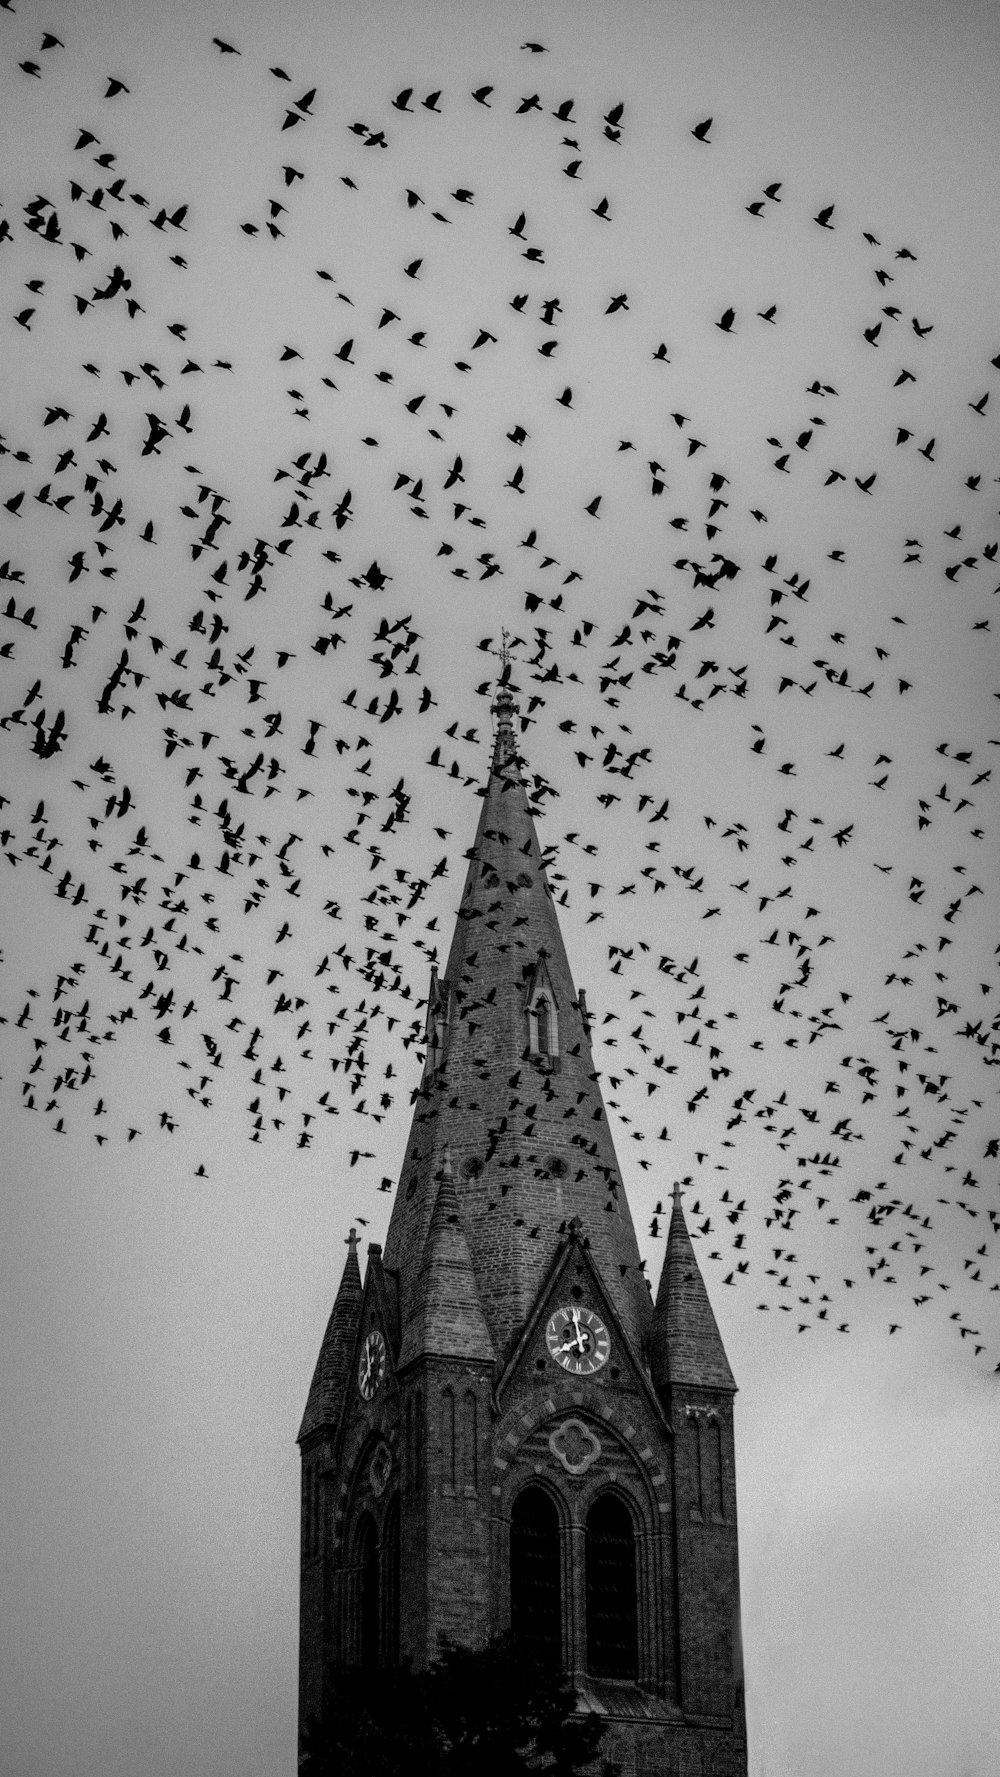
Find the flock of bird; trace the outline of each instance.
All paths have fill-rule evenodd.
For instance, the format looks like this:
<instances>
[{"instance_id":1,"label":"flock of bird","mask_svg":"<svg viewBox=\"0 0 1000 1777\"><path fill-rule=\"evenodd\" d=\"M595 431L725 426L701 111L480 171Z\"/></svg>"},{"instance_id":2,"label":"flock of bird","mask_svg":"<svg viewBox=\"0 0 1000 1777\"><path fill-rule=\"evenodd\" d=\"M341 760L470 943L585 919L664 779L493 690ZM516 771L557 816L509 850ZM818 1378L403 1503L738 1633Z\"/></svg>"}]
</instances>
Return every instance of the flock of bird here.
<instances>
[{"instance_id":1,"label":"flock of bird","mask_svg":"<svg viewBox=\"0 0 1000 1777\"><path fill-rule=\"evenodd\" d=\"M942 734L927 734L920 601L857 615L839 581L897 463L940 476L918 532L889 536L895 506L873 528L901 573L951 599L975 683L987 649L999 543L987 455L1000 355L977 364L933 433L914 400L940 324L919 308L913 247L842 223L837 202L803 206L786 178L733 194L733 237L795 214L804 242L834 237L870 291L837 383L823 356L751 463L728 454L716 419L691 415L703 360L779 336L787 305L745 293L703 317L703 337L661 337L640 275L606 285L565 270L566 237L545 223L551 180L565 181L570 229L599 254L629 199L615 160L628 148L629 105L614 93L598 108L560 93L544 44L520 46L537 93L502 78L459 92L402 85L348 115L327 116L321 83L281 65L253 70L253 104L269 106L273 187L229 220L234 302L251 253L297 314L322 300L322 329L289 325L266 365L218 339L219 311L185 313L184 282L220 244L199 222L203 198L132 173L139 78L113 71L66 133L62 171L41 191L0 190L7 346L23 366L23 399L1 434L0 838L7 904L45 933L42 973L8 944L0 980L5 1092L60 1136L130 1144L212 1111L249 1138L336 1149L349 1176L391 1194L387 1133L403 1126L420 1070L429 966L448 939L490 749L490 704L500 681L517 688L528 784L554 895L586 945L607 934L592 1034L634 1201L661 1237L667 1166L684 1175L690 1224L725 1285L752 1284L799 1328L850 1329L855 1296L894 1284L889 1332L936 1303L977 1356L995 1357L999 1155L991 1070L1000 1062L1000 996L988 922L991 771L987 677ZM422 130L441 127L459 148L483 129L535 133L536 183L452 183ZM272 374L285 383L276 420L260 424L270 495L248 500L220 421ZM836 413L850 381L877 393L882 429L864 456ZM42 93L74 46L47 31L14 52L19 75ZM223 112L247 102L241 46L205 32ZM613 526L654 539L610 589L590 565ZM309 239L307 197L337 187L337 273ZM627 436L590 392L602 362L641 396ZM841 541L810 558L788 515L825 499ZM675 126L692 181L725 125L695 116ZM145 1052L160 1101L152 1120L130 1103L122 1054ZM373 247L364 206L368 190L396 231ZM382 299L371 300L366 260L395 259ZM460 608L479 630L464 660L453 641Z\"/></svg>"}]
</instances>

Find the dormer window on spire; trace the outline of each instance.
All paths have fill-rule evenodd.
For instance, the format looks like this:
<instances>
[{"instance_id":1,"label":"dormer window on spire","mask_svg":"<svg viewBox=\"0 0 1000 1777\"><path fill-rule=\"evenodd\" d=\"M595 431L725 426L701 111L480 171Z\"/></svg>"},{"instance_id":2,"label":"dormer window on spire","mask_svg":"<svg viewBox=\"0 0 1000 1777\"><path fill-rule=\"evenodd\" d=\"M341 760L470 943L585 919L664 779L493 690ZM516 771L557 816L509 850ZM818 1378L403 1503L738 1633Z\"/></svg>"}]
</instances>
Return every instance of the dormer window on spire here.
<instances>
[{"instance_id":1,"label":"dormer window on spire","mask_svg":"<svg viewBox=\"0 0 1000 1777\"><path fill-rule=\"evenodd\" d=\"M540 956L531 978L525 1004L525 1014L527 1029L527 1047L529 1055L543 1061L552 1069L558 1067L559 1049L559 1022L556 998L543 956Z\"/></svg>"},{"instance_id":2,"label":"dormer window on spire","mask_svg":"<svg viewBox=\"0 0 1000 1777\"><path fill-rule=\"evenodd\" d=\"M442 982L438 976L436 969L432 967L428 1003L425 1039L426 1047L426 1073L437 1073L444 1066L447 1047L450 996L447 982Z\"/></svg>"}]
</instances>

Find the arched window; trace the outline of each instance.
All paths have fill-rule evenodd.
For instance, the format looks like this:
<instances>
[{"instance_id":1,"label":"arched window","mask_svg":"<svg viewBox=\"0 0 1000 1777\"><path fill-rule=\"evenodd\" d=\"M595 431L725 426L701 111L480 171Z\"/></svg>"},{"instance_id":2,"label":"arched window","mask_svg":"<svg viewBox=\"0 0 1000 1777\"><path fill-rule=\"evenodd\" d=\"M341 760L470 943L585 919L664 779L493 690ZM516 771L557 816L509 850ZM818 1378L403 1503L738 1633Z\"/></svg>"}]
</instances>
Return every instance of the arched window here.
<instances>
[{"instance_id":1,"label":"arched window","mask_svg":"<svg viewBox=\"0 0 1000 1777\"><path fill-rule=\"evenodd\" d=\"M601 1494L592 1506L587 1516L585 1545L586 1577L587 1669L592 1676L620 1679L636 1679L638 1671L638 1628L635 1538L631 1517L625 1505L612 1494Z\"/></svg>"},{"instance_id":2,"label":"arched window","mask_svg":"<svg viewBox=\"0 0 1000 1777\"><path fill-rule=\"evenodd\" d=\"M702 1467L702 1443L701 1422L699 1413L689 1410L687 1420L688 1431L689 1455L693 1482L690 1514L692 1518L701 1519L704 1514Z\"/></svg>"},{"instance_id":3,"label":"arched window","mask_svg":"<svg viewBox=\"0 0 1000 1777\"><path fill-rule=\"evenodd\" d=\"M454 1493L456 1476L456 1452L455 1448L456 1428L455 1399L453 1391L446 1387L442 1393L441 1406L441 1424L442 1478L445 1489Z\"/></svg>"},{"instance_id":4,"label":"arched window","mask_svg":"<svg viewBox=\"0 0 1000 1777\"><path fill-rule=\"evenodd\" d=\"M355 1646L359 1665L373 1667L379 1665L380 1618L379 1553L376 1527L371 1517L366 1514L359 1525L356 1542L357 1598Z\"/></svg>"},{"instance_id":5,"label":"arched window","mask_svg":"<svg viewBox=\"0 0 1000 1777\"><path fill-rule=\"evenodd\" d=\"M463 1405L463 1485L466 1493L475 1493L478 1489L478 1420L477 1401L475 1393L470 1390L465 1393Z\"/></svg>"},{"instance_id":6,"label":"arched window","mask_svg":"<svg viewBox=\"0 0 1000 1777\"><path fill-rule=\"evenodd\" d=\"M321 1545L321 1474L318 1462L312 1462L305 1472L305 1550L307 1558L312 1558L319 1554Z\"/></svg>"},{"instance_id":7,"label":"arched window","mask_svg":"<svg viewBox=\"0 0 1000 1777\"><path fill-rule=\"evenodd\" d=\"M512 1635L538 1664L557 1669L562 1662L561 1565L559 1522L555 1504L542 1488L529 1485L515 1500L511 1518L510 1567Z\"/></svg>"},{"instance_id":8,"label":"arched window","mask_svg":"<svg viewBox=\"0 0 1000 1777\"><path fill-rule=\"evenodd\" d=\"M399 1664L399 1608L400 1530L399 1502L397 1496L390 1502L383 1527L382 1544L383 1619L383 1644L386 1664L392 1666Z\"/></svg>"},{"instance_id":9,"label":"arched window","mask_svg":"<svg viewBox=\"0 0 1000 1777\"><path fill-rule=\"evenodd\" d=\"M559 1053L559 1022L555 995L543 957L541 955L527 986L525 1006L529 1054L546 1059L553 1068L556 1064Z\"/></svg>"},{"instance_id":10,"label":"arched window","mask_svg":"<svg viewBox=\"0 0 1000 1777\"><path fill-rule=\"evenodd\" d=\"M720 1518L725 1516L725 1493L724 1489L722 1433L718 1418L711 1422L711 1443L713 1462L713 1508Z\"/></svg>"},{"instance_id":11,"label":"arched window","mask_svg":"<svg viewBox=\"0 0 1000 1777\"><path fill-rule=\"evenodd\" d=\"M417 1388L414 1399L414 1490L419 1493L423 1486L425 1446L425 1424L423 1396L421 1390Z\"/></svg>"}]
</instances>

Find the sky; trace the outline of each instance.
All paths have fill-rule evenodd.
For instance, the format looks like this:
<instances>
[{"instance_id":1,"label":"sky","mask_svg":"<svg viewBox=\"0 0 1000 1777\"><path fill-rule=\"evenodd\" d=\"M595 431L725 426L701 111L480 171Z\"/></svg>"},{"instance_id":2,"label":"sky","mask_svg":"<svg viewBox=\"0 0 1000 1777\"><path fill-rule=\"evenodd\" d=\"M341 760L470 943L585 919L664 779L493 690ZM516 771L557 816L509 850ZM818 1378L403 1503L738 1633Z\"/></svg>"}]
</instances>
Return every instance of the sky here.
<instances>
[{"instance_id":1,"label":"sky","mask_svg":"<svg viewBox=\"0 0 1000 1777\"><path fill-rule=\"evenodd\" d=\"M383 1240L418 1074L429 967L445 957L477 817L504 631L537 815L572 968L594 1014L595 1054L648 1275L658 1279L670 1186L677 1179L735 1376L742 1599L751 1777L986 1777L997 1769L998 1200L996 822L1000 203L999 18L988 5L865 4L355 5L17 0L0 8L0 1101L3 1113L1 1777L268 1777L294 1768L297 1693L298 1424L352 1227Z\"/></svg>"}]
</instances>

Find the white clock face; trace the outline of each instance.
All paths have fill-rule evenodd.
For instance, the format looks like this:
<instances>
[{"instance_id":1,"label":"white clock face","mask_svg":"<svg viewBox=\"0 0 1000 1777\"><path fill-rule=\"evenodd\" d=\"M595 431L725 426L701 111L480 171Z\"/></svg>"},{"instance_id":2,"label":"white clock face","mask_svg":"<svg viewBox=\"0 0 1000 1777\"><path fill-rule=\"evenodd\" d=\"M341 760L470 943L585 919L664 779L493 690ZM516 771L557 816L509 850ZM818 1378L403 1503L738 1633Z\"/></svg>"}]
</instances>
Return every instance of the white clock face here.
<instances>
[{"instance_id":1,"label":"white clock face","mask_svg":"<svg viewBox=\"0 0 1000 1777\"><path fill-rule=\"evenodd\" d=\"M562 1368L575 1375L591 1375L608 1361L611 1345L609 1332L598 1316L590 1309L574 1305L561 1307L550 1318L546 1331L546 1344L550 1355Z\"/></svg>"},{"instance_id":2,"label":"white clock face","mask_svg":"<svg viewBox=\"0 0 1000 1777\"><path fill-rule=\"evenodd\" d=\"M386 1365L386 1348L382 1333L374 1329L368 1335L363 1345L358 1375L358 1385L364 1399L369 1400L373 1398L383 1379Z\"/></svg>"}]
</instances>

